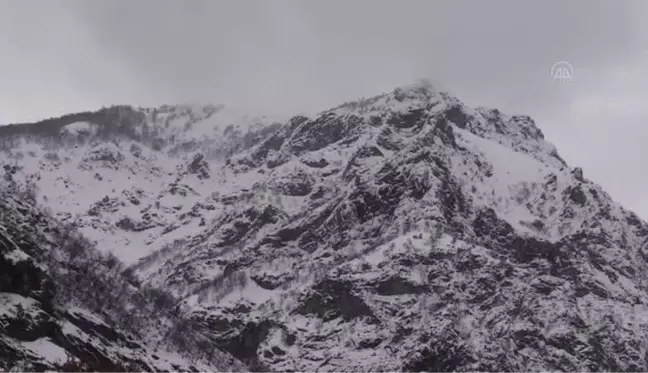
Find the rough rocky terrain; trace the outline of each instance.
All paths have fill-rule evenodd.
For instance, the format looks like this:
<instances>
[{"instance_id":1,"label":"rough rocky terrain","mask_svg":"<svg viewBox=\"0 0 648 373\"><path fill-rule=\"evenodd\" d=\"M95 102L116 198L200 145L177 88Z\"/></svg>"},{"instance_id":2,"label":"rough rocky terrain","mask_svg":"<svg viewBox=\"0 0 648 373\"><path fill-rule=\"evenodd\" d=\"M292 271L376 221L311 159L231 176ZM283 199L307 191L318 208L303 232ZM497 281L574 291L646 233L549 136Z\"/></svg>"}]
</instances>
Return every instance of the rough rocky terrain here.
<instances>
[{"instance_id":1,"label":"rough rocky terrain","mask_svg":"<svg viewBox=\"0 0 648 373\"><path fill-rule=\"evenodd\" d=\"M0 360L19 361L30 348L40 357L29 358L35 366L48 366L46 349L33 343L51 344L84 362L106 361L111 370L138 364L153 370L202 369L198 364L226 370L317 371L565 371L647 371L648 301L646 294L648 225L616 202L600 186L586 179L581 169L567 165L531 118L486 108L469 108L456 98L422 83L329 109L311 118L298 116L285 120L241 115L221 106L198 107L170 106L154 109L115 107L36 123L0 127L6 178L4 187L2 259L7 273L1 285ZM64 331L75 326L85 337L70 339ZM166 350L164 359L178 358L177 369L153 351ZM76 288L89 280L95 296ZM70 255L82 263L98 263L98 268L82 269Z\"/></svg>"}]
</instances>

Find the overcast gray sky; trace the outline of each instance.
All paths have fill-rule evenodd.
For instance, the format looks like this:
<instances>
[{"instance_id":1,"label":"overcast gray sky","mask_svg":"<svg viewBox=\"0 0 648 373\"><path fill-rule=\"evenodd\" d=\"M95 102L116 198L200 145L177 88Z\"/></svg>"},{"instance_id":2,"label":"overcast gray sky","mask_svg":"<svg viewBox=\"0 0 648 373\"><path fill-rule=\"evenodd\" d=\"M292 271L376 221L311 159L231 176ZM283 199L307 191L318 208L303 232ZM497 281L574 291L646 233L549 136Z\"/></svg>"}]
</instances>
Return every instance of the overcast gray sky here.
<instances>
[{"instance_id":1,"label":"overcast gray sky","mask_svg":"<svg viewBox=\"0 0 648 373\"><path fill-rule=\"evenodd\" d=\"M143 0L125 1L83 0L0 0L0 115L0 123L32 120L119 103L145 106L185 102L226 103L272 114L309 113L361 96L370 96L427 77L468 104L497 107L505 112L531 115L572 166L582 166L589 178L604 185L615 198L648 219L648 177L642 162L648 158L648 148L642 145L648 138L648 29L642 24L648 9L646 0L628 1L410 0L355 0L311 1L307 0L185 1ZM573 67L573 81L562 84L553 80L549 70L556 61L568 61Z\"/></svg>"}]
</instances>

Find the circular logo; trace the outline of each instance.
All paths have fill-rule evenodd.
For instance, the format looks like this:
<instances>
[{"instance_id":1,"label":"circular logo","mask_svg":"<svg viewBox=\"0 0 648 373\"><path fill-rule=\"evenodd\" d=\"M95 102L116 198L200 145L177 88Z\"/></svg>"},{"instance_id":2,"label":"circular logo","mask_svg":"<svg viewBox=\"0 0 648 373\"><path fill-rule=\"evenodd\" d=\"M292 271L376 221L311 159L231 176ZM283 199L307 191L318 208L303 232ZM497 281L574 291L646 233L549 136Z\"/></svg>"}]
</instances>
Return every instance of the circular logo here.
<instances>
[{"instance_id":1,"label":"circular logo","mask_svg":"<svg viewBox=\"0 0 648 373\"><path fill-rule=\"evenodd\" d=\"M554 63L551 69L551 73L554 83L557 79L560 82L568 82L572 80L574 75L573 68L569 62L563 61L558 62Z\"/></svg>"}]
</instances>

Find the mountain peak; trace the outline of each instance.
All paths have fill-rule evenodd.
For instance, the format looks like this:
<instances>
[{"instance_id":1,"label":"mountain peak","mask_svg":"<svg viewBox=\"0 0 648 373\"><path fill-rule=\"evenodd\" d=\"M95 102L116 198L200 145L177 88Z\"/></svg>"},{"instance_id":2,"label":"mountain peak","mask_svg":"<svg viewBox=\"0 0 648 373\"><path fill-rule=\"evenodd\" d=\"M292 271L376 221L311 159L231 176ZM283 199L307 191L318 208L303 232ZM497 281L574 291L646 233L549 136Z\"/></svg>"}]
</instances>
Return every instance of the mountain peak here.
<instances>
[{"instance_id":1,"label":"mountain peak","mask_svg":"<svg viewBox=\"0 0 648 373\"><path fill-rule=\"evenodd\" d=\"M417 95L424 98L430 98L435 96L439 93L435 88L432 83L429 79L422 78L412 83L400 86L394 89L394 93L399 92L406 93L410 93L415 96Z\"/></svg>"},{"instance_id":2,"label":"mountain peak","mask_svg":"<svg viewBox=\"0 0 648 373\"><path fill-rule=\"evenodd\" d=\"M344 103L338 106L323 112L323 114L334 112L340 113L345 112L357 111L362 114L374 112L383 109L412 108L425 106L431 102L446 98L450 98L450 95L446 93L441 95L435 90L431 82L426 79L421 79L413 83L404 85L397 87L390 92L382 93L368 98L364 98Z\"/></svg>"}]
</instances>

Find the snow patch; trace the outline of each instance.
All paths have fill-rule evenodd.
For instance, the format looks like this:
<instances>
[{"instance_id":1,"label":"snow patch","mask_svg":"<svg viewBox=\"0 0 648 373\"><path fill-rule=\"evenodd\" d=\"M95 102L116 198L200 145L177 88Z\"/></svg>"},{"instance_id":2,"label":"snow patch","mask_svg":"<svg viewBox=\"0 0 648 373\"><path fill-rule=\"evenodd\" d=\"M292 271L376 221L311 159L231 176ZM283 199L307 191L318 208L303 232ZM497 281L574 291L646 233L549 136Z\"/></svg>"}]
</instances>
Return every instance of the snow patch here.
<instances>
[{"instance_id":1,"label":"snow patch","mask_svg":"<svg viewBox=\"0 0 648 373\"><path fill-rule=\"evenodd\" d=\"M48 338L42 338L32 342L22 342L22 345L33 353L38 357L41 357L51 363L63 363L67 360L69 355L67 353L63 348L55 344Z\"/></svg>"},{"instance_id":2,"label":"snow patch","mask_svg":"<svg viewBox=\"0 0 648 373\"><path fill-rule=\"evenodd\" d=\"M96 133L98 127L94 124L87 122L80 121L80 122L71 123L63 127L60 132L61 135L75 135L73 136L82 135L91 135Z\"/></svg>"}]
</instances>

